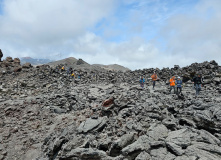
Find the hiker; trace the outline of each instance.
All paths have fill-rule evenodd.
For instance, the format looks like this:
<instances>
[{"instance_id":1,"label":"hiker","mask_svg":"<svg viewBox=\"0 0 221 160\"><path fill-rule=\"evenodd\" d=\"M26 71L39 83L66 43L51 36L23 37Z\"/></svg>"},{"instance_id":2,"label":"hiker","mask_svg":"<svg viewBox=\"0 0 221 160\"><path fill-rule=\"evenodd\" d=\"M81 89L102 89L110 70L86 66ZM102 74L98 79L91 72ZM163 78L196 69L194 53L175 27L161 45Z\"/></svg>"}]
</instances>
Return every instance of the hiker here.
<instances>
[{"instance_id":1,"label":"hiker","mask_svg":"<svg viewBox=\"0 0 221 160\"><path fill-rule=\"evenodd\" d=\"M71 78L75 79L75 75L73 71L71 71Z\"/></svg>"},{"instance_id":2,"label":"hiker","mask_svg":"<svg viewBox=\"0 0 221 160\"><path fill-rule=\"evenodd\" d=\"M55 71L55 72L59 73L59 66L56 66Z\"/></svg>"},{"instance_id":3,"label":"hiker","mask_svg":"<svg viewBox=\"0 0 221 160\"><path fill-rule=\"evenodd\" d=\"M153 83L153 90L154 88L156 83L157 77L156 73L154 72L155 73L151 76Z\"/></svg>"},{"instance_id":4,"label":"hiker","mask_svg":"<svg viewBox=\"0 0 221 160\"><path fill-rule=\"evenodd\" d=\"M65 67L64 65L61 69L62 72L65 71Z\"/></svg>"},{"instance_id":5,"label":"hiker","mask_svg":"<svg viewBox=\"0 0 221 160\"><path fill-rule=\"evenodd\" d=\"M178 77L178 78L175 83L176 83L177 87L177 94L179 95L182 91L182 81L180 77ZM178 92L178 90L179 90L179 91Z\"/></svg>"},{"instance_id":6,"label":"hiker","mask_svg":"<svg viewBox=\"0 0 221 160\"><path fill-rule=\"evenodd\" d=\"M70 67L69 70L70 73L74 72L73 71L72 67Z\"/></svg>"},{"instance_id":7,"label":"hiker","mask_svg":"<svg viewBox=\"0 0 221 160\"><path fill-rule=\"evenodd\" d=\"M91 79L92 77L92 81L95 81L95 76L96 78L95 73L92 72Z\"/></svg>"},{"instance_id":8,"label":"hiker","mask_svg":"<svg viewBox=\"0 0 221 160\"><path fill-rule=\"evenodd\" d=\"M81 79L81 74L79 72L78 77L78 79Z\"/></svg>"},{"instance_id":9,"label":"hiker","mask_svg":"<svg viewBox=\"0 0 221 160\"><path fill-rule=\"evenodd\" d=\"M140 85L143 89L144 88L145 78L144 80L143 75L140 80L139 79Z\"/></svg>"},{"instance_id":10,"label":"hiker","mask_svg":"<svg viewBox=\"0 0 221 160\"><path fill-rule=\"evenodd\" d=\"M201 90L201 88L203 80L200 74L198 74L198 76L193 78L193 82L195 86L196 92L196 96L200 94L199 93Z\"/></svg>"},{"instance_id":11,"label":"hiker","mask_svg":"<svg viewBox=\"0 0 221 160\"><path fill-rule=\"evenodd\" d=\"M170 81L170 92L169 90L170 94L172 89L174 90L174 95L175 93L175 76L174 76L170 79L169 83Z\"/></svg>"},{"instance_id":12,"label":"hiker","mask_svg":"<svg viewBox=\"0 0 221 160\"><path fill-rule=\"evenodd\" d=\"M93 72L92 79L94 82L97 82L98 79L98 75L94 73Z\"/></svg>"}]
</instances>

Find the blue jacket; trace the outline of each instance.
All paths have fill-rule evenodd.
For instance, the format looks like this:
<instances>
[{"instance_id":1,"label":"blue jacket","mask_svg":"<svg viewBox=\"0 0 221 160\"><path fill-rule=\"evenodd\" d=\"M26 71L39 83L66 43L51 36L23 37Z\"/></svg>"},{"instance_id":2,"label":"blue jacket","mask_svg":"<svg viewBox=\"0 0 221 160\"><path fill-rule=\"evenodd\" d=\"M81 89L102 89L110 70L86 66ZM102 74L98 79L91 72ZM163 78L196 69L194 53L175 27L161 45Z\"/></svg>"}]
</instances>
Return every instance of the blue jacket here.
<instances>
[{"instance_id":1,"label":"blue jacket","mask_svg":"<svg viewBox=\"0 0 221 160\"><path fill-rule=\"evenodd\" d=\"M182 87L182 80L176 80L177 87L180 88Z\"/></svg>"},{"instance_id":2,"label":"blue jacket","mask_svg":"<svg viewBox=\"0 0 221 160\"><path fill-rule=\"evenodd\" d=\"M139 79L141 80L138 82L143 83L145 82L145 79Z\"/></svg>"}]
</instances>

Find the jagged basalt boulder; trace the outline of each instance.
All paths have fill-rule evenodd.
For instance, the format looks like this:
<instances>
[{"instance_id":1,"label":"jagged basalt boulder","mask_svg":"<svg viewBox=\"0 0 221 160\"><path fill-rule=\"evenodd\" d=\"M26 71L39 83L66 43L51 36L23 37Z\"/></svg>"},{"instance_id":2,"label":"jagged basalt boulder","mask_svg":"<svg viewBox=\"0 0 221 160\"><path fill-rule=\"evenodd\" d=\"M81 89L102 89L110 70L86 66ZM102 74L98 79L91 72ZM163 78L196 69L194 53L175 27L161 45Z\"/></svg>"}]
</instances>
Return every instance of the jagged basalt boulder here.
<instances>
[{"instance_id":1,"label":"jagged basalt boulder","mask_svg":"<svg viewBox=\"0 0 221 160\"><path fill-rule=\"evenodd\" d=\"M20 72L22 69L22 67L16 67L14 70L14 72Z\"/></svg>"},{"instance_id":2,"label":"jagged basalt boulder","mask_svg":"<svg viewBox=\"0 0 221 160\"><path fill-rule=\"evenodd\" d=\"M20 65L20 59L18 58L14 58L13 62L15 63L13 64Z\"/></svg>"},{"instance_id":3,"label":"jagged basalt boulder","mask_svg":"<svg viewBox=\"0 0 221 160\"><path fill-rule=\"evenodd\" d=\"M27 69L32 67L31 63L28 63L28 62L24 64L23 63L22 68L27 68Z\"/></svg>"},{"instance_id":4,"label":"jagged basalt boulder","mask_svg":"<svg viewBox=\"0 0 221 160\"><path fill-rule=\"evenodd\" d=\"M0 61L1 63L1 59L3 56L2 50L0 48Z\"/></svg>"},{"instance_id":5,"label":"jagged basalt boulder","mask_svg":"<svg viewBox=\"0 0 221 160\"><path fill-rule=\"evenodd\" d=\"M11 57L6 57L6 61L9 62L13 62L13 58Z\"/></svg>"}]
</instances>

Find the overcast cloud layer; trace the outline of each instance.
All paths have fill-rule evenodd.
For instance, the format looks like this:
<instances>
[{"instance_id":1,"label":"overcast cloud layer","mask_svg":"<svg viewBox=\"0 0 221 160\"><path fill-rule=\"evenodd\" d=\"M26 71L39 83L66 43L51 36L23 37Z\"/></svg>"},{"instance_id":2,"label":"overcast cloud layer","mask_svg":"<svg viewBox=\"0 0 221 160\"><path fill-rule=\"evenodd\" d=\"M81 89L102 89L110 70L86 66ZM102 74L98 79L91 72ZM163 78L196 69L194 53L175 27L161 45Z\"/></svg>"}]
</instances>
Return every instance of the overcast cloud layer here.
<instances>
[{"instance_id":1,"label":"overcast cloud layer","mask_svg":"<svg viewBox=\"0 0 221 160\"><path fill-rule=\"evenodd\" d=\"M178 2L175 0L135 0L92 0L0 0L0 48L3 50L4 56L20 57L47 58L55 60L70 57L81 58L90 63L114 64L115 63L125 66L131 69L139 69L153 67L171 67L175 64L182 66L188 65L194 62L198 62L214 60L221 64L221 0L182 0Z\"/></svg>"}]
</instances>

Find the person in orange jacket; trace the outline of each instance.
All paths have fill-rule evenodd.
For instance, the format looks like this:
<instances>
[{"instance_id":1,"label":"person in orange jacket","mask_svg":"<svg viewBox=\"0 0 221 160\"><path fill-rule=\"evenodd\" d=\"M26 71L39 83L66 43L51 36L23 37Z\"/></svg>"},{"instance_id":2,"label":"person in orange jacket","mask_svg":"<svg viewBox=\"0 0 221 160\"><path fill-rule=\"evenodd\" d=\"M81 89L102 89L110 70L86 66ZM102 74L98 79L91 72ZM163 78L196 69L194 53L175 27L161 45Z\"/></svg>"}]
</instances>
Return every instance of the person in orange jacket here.
<instances>
[{"instance_id":1,"label":"person in orange jacket","mask_svg":"<svg viewBox=\"0 0 221 160\"><path fill-rule=\"evenodd\" d=\"M156 73L154 72L155 73L151 76L153 83L153 90L154 88L156 83L157 77Z\"/></svg>"},{"instance_id":2,"label":"person in orange jacket","mask_svg":"<svg viewBox=\"0 0 221 160\"><path fill-rule=\"evenodd\" d=\"M170 79L169 83L170 81L170 92L169 90L170 94L173 87L174 91L174 95L175 93L175 76L174 76Z\"/></svg>"}]
</instances>

